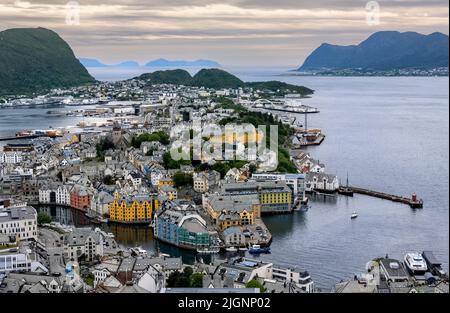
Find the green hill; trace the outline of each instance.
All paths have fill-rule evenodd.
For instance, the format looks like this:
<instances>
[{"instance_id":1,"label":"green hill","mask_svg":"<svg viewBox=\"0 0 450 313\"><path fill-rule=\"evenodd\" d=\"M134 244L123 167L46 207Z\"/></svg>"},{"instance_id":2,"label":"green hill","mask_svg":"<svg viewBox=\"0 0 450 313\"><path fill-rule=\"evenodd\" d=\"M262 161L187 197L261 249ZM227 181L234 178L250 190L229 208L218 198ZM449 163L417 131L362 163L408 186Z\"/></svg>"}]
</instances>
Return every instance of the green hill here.
<instances>
[{"instance_id":1,"label":"green hill","mask_svg":"<svg viewBox=\"0 0 450 313\"><path fill-rule=\"evenodd\" d=\"M185 85L189 85L192 79L191 75L187 71L180 69L172 70L157 71L150 73L146 73L139 76L139 79L146 80L153 84L166 84Z\"/></svg>"},{"instance_id":2,"label":"green hill","mask_svg":"<svg viewBox=\"0 0 450 313\"><path fill-rule=\"evenodd\" d=\"M179 69L175 70L156 71L152 73L147 73L134 78L148 81L151 84L170 84L190 86L210 88L218 89L223 88L251 88L265 91L287 93L298 93L304 96L312 94L314 91L306 87L289 84L278 81L256 82L244 82L237 77L223 70L217 69L202 69L192 77L187 71Z\"/></svg>"},{"instance_id":3,"label":"green hill","mask_svg":"<svg viewBox=\"0 0 450 313\"><path fill-rule=\"evenodd\" d=\"M80 63L76 58L70 46L57 34L50 30L42 28L24 28L22 29L11 29L0 32L0 94L11 94L28 93L51 88L76 86L96 81Z\"/></svg>"},{"instance_id":4,"label":"green hill","mask_svg":"<svg viewBox=\"0 0 450 313\"><path fill-rule=\"evenodd\" d=\"M244 86L244 82L235 76L223 70L217 69L203 69L194 75L190 85L208 88L238 88Z\"/></svg>"}]
</instances>

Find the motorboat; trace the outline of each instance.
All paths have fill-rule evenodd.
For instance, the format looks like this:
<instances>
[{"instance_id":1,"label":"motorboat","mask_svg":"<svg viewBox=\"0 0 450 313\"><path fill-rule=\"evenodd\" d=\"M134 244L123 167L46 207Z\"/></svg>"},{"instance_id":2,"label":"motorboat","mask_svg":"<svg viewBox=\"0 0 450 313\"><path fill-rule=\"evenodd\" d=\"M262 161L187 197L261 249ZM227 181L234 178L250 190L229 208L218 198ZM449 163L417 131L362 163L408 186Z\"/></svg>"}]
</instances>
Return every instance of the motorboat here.
<instances>
[{"instance_id":1,"label":"motorboat","mask_svg":"<svg viewBox=\"0 0 450 313\"><path fill-rule=\"evenodd\" d=\"M140 247L136 247L134 248L130 248L131 253L135 256L146 257L148 256L148 252Z\"/></svg>"},{"instance_id":2,"label":"motorboat","mask_svg":"<svg viewBox=\"0 0 450 313\"><path fill-rule=\"evenodd\" d=\"M216 247L211 247L207 248L198 248L197 251L198 254L215 254L220 252L220 248Z\"/></svg>"},{"instance_id":3,"label":"motorboat","mask_svg":"<svg viewBox=\"0 0 450 313\"><path fill-rule=\"evenodd\" d=\"M237 248L233 247L227 247L225 250L228 252L236 252L239 250Z\"/></svg>"},{"instance_id":4,"label":"motorboat","mask_svg":"<svg viewBox=\"0 0 450 313\"><path fill-rule=\"evenodd\" d=\"M248 250L250 254L259 254L264 253L266 254L271 253L270 248L268 247L262 247L259 245L254 244L249 250Z\"/></svg>"},{"instance_id":5,"label":"motorboat","mask_svg":"<svg viewBox=\"0 0 450 313\"><path fill-rule=\"evenodd\" d=\"M248 248L244 247L241 247L237 249L240 251L248 251Z\"/></svg>"},{"instance_id":6,"label":"motorboat","mask_svg":"<svg viewBox=\"0 0 450 313\"><path fill-rule=\"evenodd\" d=\"M416 252L412 252L414 253L407 253L404 257L404 261L407 268L411 274L416 275L423 275L428 269L427 263L426 262L420 253Z\"/></svg>"},{"instance_id":7,"label":"motorboat","mask_svg":"<svg viewBox=\"0 0 450 313\"><path fill-rule=\"evenodd\" d=\"M355 212L353 212L351 216L351 219L356 219L358 216L359 215Z\"/></svg>"}]
</instances>

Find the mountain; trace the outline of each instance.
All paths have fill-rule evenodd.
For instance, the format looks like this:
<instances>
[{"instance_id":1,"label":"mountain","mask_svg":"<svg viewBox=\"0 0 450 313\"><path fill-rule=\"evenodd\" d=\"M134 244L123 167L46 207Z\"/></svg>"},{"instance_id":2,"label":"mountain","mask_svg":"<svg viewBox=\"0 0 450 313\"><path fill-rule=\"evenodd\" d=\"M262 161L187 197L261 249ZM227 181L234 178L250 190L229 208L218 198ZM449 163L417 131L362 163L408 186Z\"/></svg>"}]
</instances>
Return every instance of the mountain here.
<instances>
[{"instance_id":1,"label":"mountain","mask_svg":"<svg viewBox=\"0 0 450 313\"><path fill-rule=\"evenodd\" d=\"M75 57L73 52L69 45L54 32L50 30L42 28L24 28L20 29L11 29L0 32L0 94L11 94L26 93L50 88L74 86L94 82L94 79Z\"/></svg>"},{"instance_id":2,"label":"mountain","mask_svg":"<svg viewBox=\"0 0 450 313\"><path fill-rule=\"evenodd\" d=\"M79 58L80 63L87 68L95 68L116 67L121 67L126 68L139 67L139 63L138 63L134 61L128 61L122 62L118 64L112 65L105 64L100 61L96 59L90 58Z\"/></svg>"},{"instance_id":3,"label":"mountain","mask_svg":"<svg viewBox=\"0 0 450 313\"><path fill-rule=\"evenodd\" d=\"M406 32L402 33L394 31L382 31L373 34L358 45L342 46L325 43L311 53L306 59L304 63L298 70L303 71L332 70L352 69L375 70L380 70L382 71L413 68L424 69L429 69L441 67L448 67L449 51L449 37L441 33L433 33L429 35L425 35L414 32Z\"/></svg>"},{"instance_id":4,"label":"mountain","mask_svg":"<svg viewBox=\"0 0 450 313\"><path fill-rule=\"evenodd\" d=\"M101 63L99 60L90 58L79 58L80 63L85 67L87 68L90 67L107 67L108 65Z\"/></svg>"},{"instance_id":5,"label":"mountain","mask_svg":"<svg viewBox=\"0 0 450 313\"><path fill-rule=\"evenodd\" d=\"M116 67L131 68L139 67L140 66L139 63L138 63L134 61L126 61L112 66Z\"/></svg>"},{"instance_id":6,"label":"mountain","mask_svg":"<svg viewBox=\"0 0 450 313\"><path fill-rule=\"evenodd\" d=\"M202 69L193 76L190 75L186 70L180 69L157 71L150 73L146 73L132 79L144 80L151 84L170 84L190 86L212 88L216 89L225 88L235 88L246 87L258 90L268 90L272 92L276 92L280 91L292 93L298 93L304 96L312 94L314 91L306 87L289 84L277 81L259 82L244 82L237 77L225 71L218 69Z\"/></svg>"},{"instance_id":7,"label":"mountain","mask_svg":"<svg viewBox=\"0 0 450 313\"><path fill-rule=\"evenodd\" d=\"M203 60L201 59L193 61L177 60L167 60L162 58L147 62L144 67L155 67L159 68L170 67L190 67L213 68L220 67L222 66L218 63L214 61L208 60Z\"/></svg>"}]
</instances>

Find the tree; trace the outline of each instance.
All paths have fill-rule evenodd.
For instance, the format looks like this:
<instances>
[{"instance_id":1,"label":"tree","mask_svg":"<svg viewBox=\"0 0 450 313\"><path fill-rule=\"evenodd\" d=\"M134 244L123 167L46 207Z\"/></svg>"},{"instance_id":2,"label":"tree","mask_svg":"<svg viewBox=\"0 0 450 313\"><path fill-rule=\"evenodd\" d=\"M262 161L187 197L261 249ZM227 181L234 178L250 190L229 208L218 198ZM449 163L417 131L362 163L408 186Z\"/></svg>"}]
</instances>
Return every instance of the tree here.
<instances>
[{"instance_id":1,"label":"tree","mask_svg":"<svg viewBox=\"0 0 450 313\"><path fill-rule=\"evenodd\" d=\"M93 287L94 285L94 280L95 278L93 273L89 273L84 279L84 282L88 285Z\"/></svg>"},{"instance_id":2,"label":"tree","mask_svg":"<svg viewBox=\"0 0 450 313\"><path fill-rule=\"evenodd\" d=\"M191 276L191 287L194 288L202 288L203 286L203 274L198 272L197 273L193 273Z\"/></svg>"},{"instance_id":3,"label":"tree","mask_svg":"<svg viewBox=\"0 0 450 313\"><path fill-rule=\"evenodd\" d=\"M37 216L37 219L38 225L47 224L51 223L51 221L52 221L50 216L44 212L39 212Z\"/></svg>"},{"instance_id":4,"label":"tree","mask_svg":"<svg viewBox=\"0 0 450 313\"><path fill-rule=\"evenodd\" d=\"M114 185L115 183L115 181L112 176L108 175L106 175L105 177L104 175L103 182L106 185Z\"/></svg>"},{"instance_id":5,"label":"tree","mask_svg":"<svg viewBox=\"0 0 450 313\"><path fill-rule=\"evenodd\" d=\"M180 171L176 173L175 173L173 177L173 181L174 181L176 187L188 186L192 186L193 182L193 178L192 174L184 173Z\"/></svg>"},{"instance_id":6,"label":"tree","mask_svg":"<svg viewBox=\"0 0 450 313\"><path fill-rule=\"evenodd\" d=\"M260 290L260 292L264 292L265 290L264 286L257 280L255 279L250 280L246 285L246 288L259 288Z\"/></svg>"},{"instance_id":7,"label":"tree","mask_svg":"<svg viewBox=\"0 0 450 313\"><path fill-rule=\"evenodd\" d=\"M250 173L252 173L252 174L256 172L257 168L258 167L254 164L250 164L249 169Z\"/></svg>"}]
</instances>

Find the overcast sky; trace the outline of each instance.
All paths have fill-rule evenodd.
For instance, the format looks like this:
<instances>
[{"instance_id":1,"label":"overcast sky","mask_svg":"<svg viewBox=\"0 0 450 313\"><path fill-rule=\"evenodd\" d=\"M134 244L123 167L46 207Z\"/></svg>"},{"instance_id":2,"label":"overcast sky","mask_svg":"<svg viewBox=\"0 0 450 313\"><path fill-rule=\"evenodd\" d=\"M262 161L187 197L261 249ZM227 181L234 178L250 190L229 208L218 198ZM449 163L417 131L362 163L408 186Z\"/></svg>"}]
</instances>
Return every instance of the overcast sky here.
<instances>
[{"instance_id":1,"label":"overcast sky","mask_svg":"<svg viewBox=\"0 0 450 313\"><path fill-rule=\"evenodd\" d=\"M448 0L379 0L379 24L372 18L367 22L367 1L353 0L218 0L113 0L106 1L78 0L80 11L79 25L66 22L67 1L49 0L24 1L0 0L0 30L19 27L46 27L58 32L71 46L78 57L93 57L108 63L113 63L126 60L135 60L142 63L160 57L171 59L212 59L226 66L300 66L307 55L323 42L338 44L356 44L368 37L371 33L382 30L415 31L427 34L438 31L448 34L448 21L449 15Z\"/></svg>"}]
</instances>

